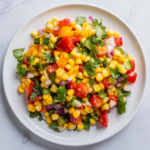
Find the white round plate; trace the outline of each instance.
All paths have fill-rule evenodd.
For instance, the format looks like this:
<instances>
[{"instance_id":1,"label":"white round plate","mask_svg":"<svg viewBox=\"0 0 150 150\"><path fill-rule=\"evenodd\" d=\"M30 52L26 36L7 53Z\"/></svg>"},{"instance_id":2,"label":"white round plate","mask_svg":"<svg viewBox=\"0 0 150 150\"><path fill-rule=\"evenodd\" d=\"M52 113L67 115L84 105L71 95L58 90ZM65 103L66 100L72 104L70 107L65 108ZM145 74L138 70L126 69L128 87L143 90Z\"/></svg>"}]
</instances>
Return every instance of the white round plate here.
<instances>
[{"instance_id":1,"label":"white round plate","mask_svg":"<svg viewBox=\"0 0 150 150\"><path fill-rule=\"evenodd\" d=\"M7 51L4 62L3 69L3 82L4 88L8 102L14 113L17 117L30 131L44 139L58 144L74 146L88 145L102 141L110 137L115 134L123 128L131 119L134 115L138 108L141 102L146 82L146 63L143 51L141 46L137 38L131 29L118 17L109 11L99 7L85 4L71 4L57 7L50 9L38 15L25 24L18 32L13 39ZM47 21L52 19L54 16L60 19L67 18L74 20L78 15L87 17L90 16L98 20L102 19L103 25L107 26L107 29L111 28L120 33L120 36L123 37L123 49L133 56L136 64L136 69L134 70L138 73L137 79L135 84L132 84L132 94L127 99L127 108L126 113L120 116L117 113L116 108L112 109L109 115L109 125L107 128L101 127L97 124L97 125L91 127L90 131L84 131L86 130L78 131L70 131L66 130L62 132L55 132L47 126L47 124L43 121L38 121L37 118L33 119L28 117L29 113L26 108L26 101L25 94L19 94L17 88L20 84L20 80L16 75L16 68L17 62L13 56L12 51L17 48L21 48L25 47L25 50L28 50L30 44L33 39L31 35L31 31L39 29L45 27Z\"/></svg>"}]
</instances>

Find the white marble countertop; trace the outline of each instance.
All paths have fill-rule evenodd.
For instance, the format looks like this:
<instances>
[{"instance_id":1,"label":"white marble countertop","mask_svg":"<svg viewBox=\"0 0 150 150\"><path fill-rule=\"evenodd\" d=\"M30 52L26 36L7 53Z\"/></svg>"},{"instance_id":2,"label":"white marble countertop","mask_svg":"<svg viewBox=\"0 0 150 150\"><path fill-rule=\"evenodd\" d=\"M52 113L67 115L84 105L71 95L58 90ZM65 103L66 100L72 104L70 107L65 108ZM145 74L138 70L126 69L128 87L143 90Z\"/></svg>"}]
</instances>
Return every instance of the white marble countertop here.
<instances>
[{"instance_id":1,"label":"white marble countertop","mask_svg":"<svg viewBox=\"0 0 150 150\"><path fill-rule=\"evenodd\" d=\"M48 150L46 149L54 150L59 149L70 150L70 149L74 150L78 149L79 150L96 150L100 149L107 150L113 149L118 150L142 150L150 150L150 117L148 117L150 112L150 107L149 90L150 80L148 80L148 85L145 94L143 98L143 102L140 108L134 117L126 127L121 131L112 137L102 142L93 145L80 147L67 147L54 144L46 141L36 136L23 126L15 116L11 110L6 99L3 88L2 81L2 70L4 57L7 50L9 44L16 33L24 23L32 17L48 8L62 4L69 3L88 3L97 5L105 8L111 11L116 14L120 17L131 27L138 37L142 44L146 53L147 61L150 65L150 60L148 57L150 54L150 45L149 47L150 39L150 0L53 0L55 1L49 0L0 0L0 71L1 69L0 78L0 141L0 150L24 150L28 149L37 150ZM150 69L150 66L147 67Z\"/></svg>"}]
</instances>

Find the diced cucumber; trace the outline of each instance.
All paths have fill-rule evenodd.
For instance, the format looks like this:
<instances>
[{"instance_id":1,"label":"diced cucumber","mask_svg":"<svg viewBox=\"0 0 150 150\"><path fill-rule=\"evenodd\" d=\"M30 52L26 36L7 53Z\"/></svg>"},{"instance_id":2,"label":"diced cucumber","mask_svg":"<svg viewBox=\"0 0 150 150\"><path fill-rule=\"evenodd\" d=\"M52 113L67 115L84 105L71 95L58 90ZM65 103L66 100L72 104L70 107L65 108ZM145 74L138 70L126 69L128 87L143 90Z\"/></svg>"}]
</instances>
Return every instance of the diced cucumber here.
<instances>
[{"instance_id":1,"label":"diced cucumber","mask_svg":"<svg viewBox=\"0 0 150 150\"><path fill-rule=\"evenodd\" d=\"M110 97L104 97L102 100L103 104L108 102L109 98Z\"/></svg>"},{"instance_id":2,"label":"diced cucumber","mask_svg":"<svg viewBox=\"0 0 150 150\"><path fill-rule=\"evenodd\" d=\"M34 62L34 56L30 56L32 57L29 57L29 62L32 63Z\"/></svg>"},{"instance_id":3,"label":"diced cucumber","mask_svg":"<svg viewBox=\"0 0 150 150\"><path fill-rule=\"evenodd\" d=\"M132 65L131 65L130 61L128 61L124 63L124 67L125 67L127 71L132 69Z\"/></svg>"},{"instance_id":4,"label":"diced cucumber","mask_svg":"<svg viewBox=\"0 0 150 150\"><path fill-rule=\"evenodd\" d=\"M68 116L64 115L60 116L58 120L60 124L63 124L69 120Z\"/></svg>"},{"instance_id":5,"label":"diced cucumber","mask_svg":"<svg viewBox=\"0 0 150 150\"><path fill-rule=\"evenodd\" d=\"M77 84L78 84L83 81L81 79L77 79Z\"/></svg>"},{"instance_id":6,"label":"diced cucumber","mask_svg":"<svg viewBox=\"0 0 150 150\"><path fill-rule=\"evenodd\" d=\"M59 102L67 100L66 99L66 88L64 84L63 86L62 86L58 88L57 87L57 92L58 100Z\"/></svg>"},{"instance_id":7,"label":"diced cucumber","mask_svg":"<svg viewBox=\"0 0 150 150\"><path fill-rule=\"evenodd\" d=\"M77 101L79 100L75 100L72 102L72 106L75 107L80 107L82 105L81 102Z\"/></svg>"},{"instance_id":8,"label":"diced cucumber","mask_svg":"<svg viewBox=\"0 0 150 150\"><path fill-rule=\"evenodd\" d=\"M48 44L50 50L53 50L55 48L55 44L51 42Z\"/></svg>"}]
</instances>

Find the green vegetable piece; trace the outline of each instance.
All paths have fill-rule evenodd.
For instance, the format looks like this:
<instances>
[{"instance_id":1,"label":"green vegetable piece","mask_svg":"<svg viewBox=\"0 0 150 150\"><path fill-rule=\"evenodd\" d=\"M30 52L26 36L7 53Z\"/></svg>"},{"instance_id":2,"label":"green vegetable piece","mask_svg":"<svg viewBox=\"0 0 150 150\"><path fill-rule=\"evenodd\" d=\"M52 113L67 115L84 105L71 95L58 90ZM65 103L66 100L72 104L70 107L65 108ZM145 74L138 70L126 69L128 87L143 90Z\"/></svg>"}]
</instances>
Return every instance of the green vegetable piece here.
<instances>
[{"instance_id":1,"label":"green vegetable piece","mask_svg":"<svg viewBox=\"0 0 150 150\"><path fill-rule=\"evenodd\" d=\"M90 39L86 39L83 43L83 45L89 49L90 50L96 49L95 48L96 46L95 45L91 43Z\"/></svg>"},{"instance_id":2,"label":"green vegetable piece","mask_svg":"<svg viewBox=\"0 0 150 150\"><path fill-rule=\"evenodd\" d=\"M81 81L82 83L82 79L77 79L77 83L78 85Z\"/></svg>"},{"instance_id":3,"label":"green vegetable piece","mask_svg":"<svg viewBox=\"0 0 150 150\"><path fill-rule=\"evenodd\" d=\"M102 100L103 104L107 102L108 102L109 99L110 98L105 96Z\"/></svg>"},{"instance_id":4,"label":"green vegetable piece","mask_svg":"<svg viewBox=\"0 0 150 150\"><path fill-rule=\"evenodd\" d=\"M35 91L37 94L38 95L43 94L43 89L37 79L36 84L37 85L33 86L34 93Z\"/></svg>"},{"instance_id":5,"label":"green vegetable piece","mask_svg":"<svg viewBox=\"0 0 150 150\"><path fill-rule=\"evenodd\" d=\"M98 40L96 36L92 36L91 38L91 42L94 44L98 44L99 42L99 38Z\"/></svg>"},{"instance_id":6,"label":"green vegetable piece","mask_svg":"<svg viewBox=\"0 0 150 150\"><path fill-rule=\"evenodd\" d=\"M132 69L132 65L131 65L130 61L128 61L124 63L124 67L125 67L127 71Z\"/></svg>"},{"instance_id":7,"label":"green vegetable piece","mask_svg":"<svg viewBox=\"0 0 150 150\"><path fill-rule=\"evenodd\" d=\"M113 69L109 67L112 77L112 81L115 82L119 76L119 68L117 66L116 69Z\"/></svg>"},{"instance_id":8,"label":"green vegetable piece","mask_svg":"<svg viewBox=\"0 0 150 150\"><path fill-rule=\"evenodd\" d=\"M50 74L51 85L56 84L55 82L56 74L54 71L52 74Z\"/></svg>"},{"instance_id":9,"label":"green vegetable piece","mask_svg":"<svg viewBox=\"0 0 150 150\"><path fill-rule=\"evenodd\" d=\"M126 91L123 89L119 90L118 91L118 97L122 97L129 96L131 93L131 91Z\"/></svg>"},{"instance_id":10,"label":"green vegetable piece","mask_svg":"<svg viewBox=\"0 0 150 150\"><path fill-rule=\"evenodd\" d=\"M95 78L92 78L90 82L89 83L89 84L92 88L93 84L94 86Z\"/></svg>"},{"instance_id":11,"label":"green vegetable piece","mask_svg":"<svg viewBox=\"0 0 150 150\"><path fill-rule=\"evenodd\" d=\"M96 75L95 67L91 61L87 61L89 62L84 63L83 71L86 71L89 76L93 76Z\"/></svg>"},{"instance_id":12,"label":"green vegetable piece","mask_svg":"<svg viewBox=\"0 0 150 150\"><path fill-rule=\"evenodd\" d=\"M59 103L61 101L66 101L66 86L64 85L62 86L58 88L57 89L57 93Z\"/></svg>"},{"instance_id":13,"label":"green vegetable piece","mask_svg":"<svg viewBox=\"0 0 150 150\"><path fill-rule=\"evenodd\" d=\"M17 66L17 74L23 76L25 76L27 72L25 68L22 67L22 64L18 63Z\"/></svg>"},{"instance_id":14,"label":"green vegetable piece","mask_svg":"<svg viewBox=\"0 0 150 150\"><path fill-rule=\"evenodd\" d=\"M122 52L126 58L127 56L128 58L128 53L124 51L121 47L116 46L115 48Z\"/></svg>"},{"instance_id":15,"label":"green vegetable piece","mask_svg":"<svg viewBox=\"0 0 150 150\"><path fill-rule=\"evenodd\" d=\"M118 102L117 106L118 114L120 115L126 112L126 107L127 101L125 97L120 97L119 99L118 97Z\"/></svg>"},{"instance_id":16,"label":"green vegetable piece","mask_svg":"<svg viewBox=\"0 0 150 150\"><path fill-rule=\"evenodd\" d=\"M90 118L94 119L96 122L98 119L98 115L96 114L96 110L95 110L91 113L91 117Z\"/></svg>"},{"instance_id":17,"label":"green vegetable piece","mask_svg":"<svg viewBox=\"0 0 150 150\"><path fill-rule=\"evenodd\" d=\"M67 122L68 120L69 122L69 116L67 115L64 115L60 116L58 120L60 124L63 124Z\"/></svg>"},{"instance_id":18,"label":"green vegetable piece","mask_svg":"<svg viewBox=\"0 0 150 150\"><path fill-rule=\"evenodd\" d=\"M36 111L37 112L31 112L30 110L29 117L32 118L37 118L38 116L38 121L43 121L41 120L45 121L45 118L44 120L40 112Z\"/></svg>"},{"instance_id":19,"label":"green vegetable piece","mask_svg":"<svg viewBox=\"0 0 150 150\"><path fill-rule=\"evenodd\" d=\"M51 127L54 131L59 132L58 128L57 128L59 125L57 121L52 121L50 125L48 126Z\"/></svg>"},{"instance_id":20,"label":"green vegetable piece","mask_svg":"<svg viewBox=\"0 0 150 150\"><path fill-rule=\"evenodd\" d=\"M102 61L103 67L108 67L108 62L106 58Z\"/></svg>"},{"instance_id":21,"label":"green vegetable piece","mask_svg":"<svg viewBox=\"0 0 150 150\"><path fill-rule=\"evenodd\" d=\"M54 114L56 110L56 108L55 110L54 108L50 110L49 113L49 114L51 118L53 113Z\"/></svg>"},{"instance_id":22,"label":"green vegetable piece","mask_svg":"<svg viewBox=\"0 0 150 150\"><path fill-rule=\"evenodd\" d=\"M39 37L37 38L34 39L34 44L40 44L40 38Z\"/></svg>"},{"instance_id":23,"label":"green vegetable piece","mask_svg":"<svg viewBox=\"0 0 150 150\"><path fill-rule=\"evenodd\" d=\"M33 63L35 58L36 57L32 56L30 57L29 58L29 62L32 63Z\"/></svg>"},{"instance_id":24,"label":"green vegetable piece","mask_svg":"<svg viewBox=\"0 0 150 150\"><path fill-rule=\"evenodd\" d=\"M51 42L48 44L50 50L54 50L55 48L55 44Z\"/></svg>"},{"instance_id":25,"label":"green vegetable piece","mask_svg":"<svg viewBox=\"0 0 150 150\"><path fill-rule=\"evenodd\" d=\"M81 50L81 53L87 56L89 55L90 51L88 49L84 48Z\"/></svg>"},{"instance_id":26,"label":"green vegetable piece","mask_svg":"<svg viewBox=\"0 0 150 150\"><path fill-rule=\"evenodd\" d=\"M80 101L76 100L75 100L72 102L72 106L75 107L80 107L82 105Z\"/></svg>"},{"instance_id":27,"label":"green vegetable piece","mask_svg":"<svg viewBox=\"0 0 150 150\"><path fill-rule=\"evenodd\" d=\"M21 48L19 49L14 49L13 51L13 55L17 60L19 63L22 63L24 59L24 57L23 52L25 48Z\"/></svg>"},{"instance_id":28,"label":"green vegetable piece","mask_svg":"<svg viewBox=\"0 0 150 150\"><path fill-rule=\"evenodd\" d=\"M55 59L50 52L46 52L41 54L45 57L46 57L47 61L47 63L55 63L57 61Z\"/></svg>"},{"instance_id":29,"label":"green vegetable piece","mask_svg":"<svg viewBox=\"0 0 150 150\"><path fill-rule=\"evenodd\" d=\"M83 25L81 24L85 21L86 17L78 16L76 18L76 23L80 25Z\"/></svg>"},{"instance_id":30,"label":"green vegetable piece","mask_svg":"<svg viewBox=\"0 0 150 150\"><path fill-rule=\"evenodd\" d=\"M84 128L84 129L89 131L90 129L90 119L89 121L90 117L88 116L87 115L85 120L83 120Z\"/></svg>"},{"instance_id":31,"label":"green vegetable piece","mask_svg":"<svg viewBox=\"0 0 150 150\"><path fill-rule=\"evenodd\" d=\"M30 100L34 100L38 95L36 92L32 92L30 96Z\"/></svg>"},{"instance_id":32,"label":"green vegetable piece","mask_svg":"<svg viewBox=\"0 0 150 150\"><path fill-rule=\"evenodd\" d=\"M74 96L71 100L70 102L69 100L69 104L68 102L67 107L70 107L72 103L76 98L76 96Z\"/></svg>"},{"instance_id":33,"label":"green vegetable piece","mask_svg":"<svg viewBox=\"0 0 150 150\"><path fill-rule=\"evenodd\" d=\"M36 70L40 69L40 64L38 63L36 63L36 65L31 66Z\"/></svg>"},{"instance_id":34,"label":"green vegetable piece","mask_svg":"<svg viewBox=\"0 0 150 150\"><path fill-rule=\"evenodd\" d=\"M51 42L49 42L49 38L43 38L43 45L47 45Z\"/></svg>"},{"instance_id":35,"label":"green vegetable piece","mask_svg":"<svg viewBox=\"0 0 150 150\"><path fill-rule=\"evenodd\" d=\"M44 94L42 95L48 95L46 94L50 93L50 89L49 88L47 89L43 89L42 93Z\"/></svg>"}]
</instances>

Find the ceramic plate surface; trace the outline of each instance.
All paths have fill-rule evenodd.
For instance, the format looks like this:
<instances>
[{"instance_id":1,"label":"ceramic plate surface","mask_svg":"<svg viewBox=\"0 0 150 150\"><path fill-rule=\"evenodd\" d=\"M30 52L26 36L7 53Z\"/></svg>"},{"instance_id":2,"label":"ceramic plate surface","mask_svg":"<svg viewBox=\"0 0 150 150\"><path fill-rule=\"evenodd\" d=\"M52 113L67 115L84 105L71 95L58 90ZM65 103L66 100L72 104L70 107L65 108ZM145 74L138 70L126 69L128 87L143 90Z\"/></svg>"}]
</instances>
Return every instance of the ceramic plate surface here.
<instances>
[{"instance_id":1,"label":"ceramic plate surface","mask_svg":"<svg viewBox=\"0 0 150 150\"><path fill-rule=\"evenodd\" d=\"M72 4L70 5L65 5L53 8L46 11L38 15L25 24L18 32L13 39L7 51L4 62L3 69L3 83L6 96L10 106L14 113L21 122L31 131L37 135L44 139L58 144L74 146L85 145L96 143L104 140L110 137L115 134L119 131L129 122L136 112L141 102L143 93L145 88L146 80L146 63L143 50L137 38L130 28L118 17L109 11L98 7L85 4ZM33 38L30 33L34 30L40 29L45 27L47 21L53 19L51 18L56 17L60 19L67 18L74 20L78 15L87 17L92 16L93 18L102 19L103 23L107 28L107 29L111 28L120 33L123 38L123 49L133 56L136 64L136 68L135 70L138 74L136 83L132 85L132 94L127 99L127 112L119 117L116 108L112 109L109 115L109 125L107 128L101 127L98 125L92 126L89 132L84 130L75 132L66 130L63 132L58 133L53 131L52 129L48 128L47 124L43 121L38 121L37 118L33 119L29 118L29 113L26 108L26 98L23 94L19 94L17 88L20 84L20 80L16 75L16 66L17 62L12 53L13 49L25 47L27 51Z\"/></svg>"}]
</instances>

